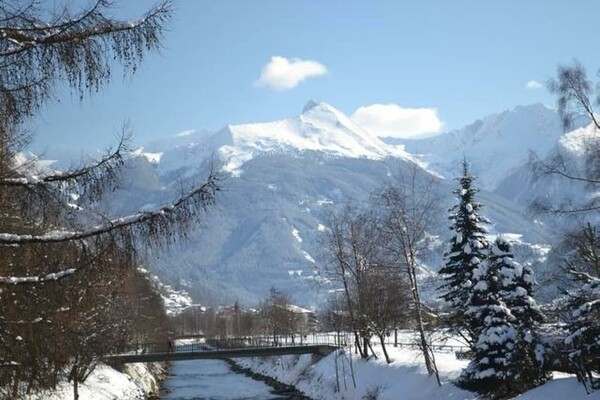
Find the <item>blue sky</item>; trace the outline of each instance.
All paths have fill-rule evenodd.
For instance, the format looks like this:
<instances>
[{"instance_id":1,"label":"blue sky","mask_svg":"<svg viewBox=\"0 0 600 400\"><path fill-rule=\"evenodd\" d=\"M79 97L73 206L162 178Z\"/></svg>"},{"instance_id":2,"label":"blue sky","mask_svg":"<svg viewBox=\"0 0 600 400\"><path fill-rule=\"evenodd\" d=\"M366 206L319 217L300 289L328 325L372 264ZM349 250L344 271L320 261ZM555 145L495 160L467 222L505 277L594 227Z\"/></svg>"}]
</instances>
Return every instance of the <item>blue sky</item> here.
<instances>
[{"instance_id":1,"label":"blue sky","mask_svg":"<svg viewBox=\"0 0 600 400\"><path fill-rule=\"evenodd\" d=\"M98 94L81 102L65 93L58 92L60 102L49 104L33 123L34 149L42 150L51 144L106 147L111 144L125 121L133 127L135 143L142 143L190 129L218 129L227 124L269 121L297 115L308 100L324 101L351 115L359 108L375 104L396 105L396 109L424 108L437 110L438 131L458 128L483 116L522 104L541 103L553 105L554 101L544 88L526 88L529 81L544 82L554 75L558 64L579 59L594 79L600 66L600 56L595 47L597 24L594 16L600 15L600 1L509 1L424 1L244 0L234 1L176 0L176 11L161 53L150 55L132 78L123 80L117 70L112 82ZM290 63L299 60L312 61L316 64L299 64L315 74L291 88L273 87L273 80L258 81L262 71L275 55ZM137 0L123 3L114 14L131 19L155 1Z\"/></svg>"}]
</instances>

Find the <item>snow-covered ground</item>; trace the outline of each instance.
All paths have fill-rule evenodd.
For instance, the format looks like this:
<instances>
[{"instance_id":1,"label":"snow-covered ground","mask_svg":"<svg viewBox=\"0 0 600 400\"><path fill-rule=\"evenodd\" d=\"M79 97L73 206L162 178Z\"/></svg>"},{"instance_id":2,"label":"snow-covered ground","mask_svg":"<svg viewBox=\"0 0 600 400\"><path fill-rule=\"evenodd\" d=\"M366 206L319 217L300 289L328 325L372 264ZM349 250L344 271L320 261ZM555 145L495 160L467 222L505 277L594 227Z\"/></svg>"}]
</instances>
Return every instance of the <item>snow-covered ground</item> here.
<instances>
[{"instance_id":1,"label":"snow-covered ground","mask_svg":"<svg viewBox=\"0 0 600 400\"><path fill-rule=\"evenodd\" d=\"M333 353L312 365L310 355L244 359L235 360L240 364L262 374L271 376L284 383L293 385L314 399L349 400L361 400L370 392L379 391L379 400L442 400L457 400L478 399L475 394L458 388L452 384L469 361L457 360L454 353L450 351L436 351L436 363L439 369L442 386L438 387L435 378L427 375L420 353L416 350L391 346L387 349L393 361L392 365L387 365L378 345L374 345L375 351L381 356L377 359L362 360L354 354L351 360L346 350L343 354ZM560 373L556 373L553 380L518 397L522 400L600 400L600 391L588 396L574 376ZM356 383L356 389L353 384L352 369Z\"/></svg>"},{"instance_id":2,"label":"snow-covered ground","mask_svg":"<svg viewBox=\"0 0 600 400\"><path fill-rule=\"evenodd\" d=\"M130 400L145 399L147 393L158 393L158 385L146 364L136 363L127 366L126 373L120 372L104 364L98 365L85 382L79 384L79 395L81 400L113 400L117 399ZM73 384L65 380L60 382L56 390L43 392L29 395L24 398L24 400L69 400L73 399ZM158 364L153 364L153 369L159 368Z\"/></svg>"}]
</instances>

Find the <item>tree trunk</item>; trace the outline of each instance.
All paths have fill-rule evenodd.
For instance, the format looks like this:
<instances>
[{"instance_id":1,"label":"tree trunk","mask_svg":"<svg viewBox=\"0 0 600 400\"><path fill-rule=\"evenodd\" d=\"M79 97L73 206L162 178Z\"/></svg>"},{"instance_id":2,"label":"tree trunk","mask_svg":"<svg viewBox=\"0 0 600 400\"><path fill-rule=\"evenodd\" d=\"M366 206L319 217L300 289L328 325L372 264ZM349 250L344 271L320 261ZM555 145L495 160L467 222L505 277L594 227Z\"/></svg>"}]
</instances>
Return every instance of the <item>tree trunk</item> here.
<instances>
[{"instance_id":1,"label":"tree trunk","mask_svg":"<svg viewBox=\"0 0 600 400\"><path fill-rule=\"evenodd\" d=\"M408 267L408 273L412 291L414 307L415 305L416 320L419 333L420 348L424 357L425 364L429 375L435 374L439 386L441 386L439 375L433 359L433 355L426 337L422 315L419 289L416 277L415 264L410 263Z\"/></svg>"},{"instance_id":2,"label":"tree trunk","mask_svg":"<svg viewBox=\"0 0 600 400\"><path fill-rule=\"evenodd\" d=\"M30 394L33 387L34 382L37 375L37 368L34 367L30 376L26 391L27 394Z\"/></svg>"},{"instance_id":3,"label":"tree trunk","mask_svg":"<svg viewBox=\"0 0 600 400\"><path fill-rule=\"evenodd\" d=\"M338 359L339 353L336 349L335 358L334 357L335 362L335 366L336 382L336 393L339 393L340 391L339 370L338 372Z\"/></svg>"},{"instance_id":4,"label":"tree trunk","mask_svg":"<svg viewBox=\"0 0 600 400\"><path fill-rule=\"evenodd\" d=\"M368 358L369 342L369 340L367 336L365 334L363 337L363 345L364 347L362 353L361 352L361 357L365 359Z\"/></svg>"},{"instance_id":5,"label":"tree trunk","mask_svg":"<svg viewBox=\"0 0 600 400\"><path fill-rule=\"evenodd\" d=\"M74 364L73 368L72 369L71 374L73 381L73 398L74 400L78 400L79 399L78 386L78 369L77 364Z\"/></svg>"},{"instance_id":6,"label":"tree trunk","mask_svg":"<svg viewBox=\"0 0 600 400\"><path fill-rule=\"evenodd\" d=\"M379 337L382 348L386 361L387 364L389 364L392 362L389 357L385 344L385 338L384 340L385 335L378 335Z\"/></svg>"},{"instance_id":7,"label":"tree trunk","mask_svg":"<svg viewBox=\"0 0 600 400\"><path fill-rule=\"evenodd\" d=\"M366 358L365 353L366 355L366 351L364 351L360 342L360 337L358 333L359 332L354 331L355 341L355 351L357 351L359 355L360 353L361 358Z\"/></svg>"},{"instance_id":8,"label":"tree trunk","mask_svg":"<svg viewBox=\"0 0 600 400\"><path fill-rule=\"evenodd\" d=\"M367 343L368 345L369 350L370 348L371 353L375 359L378 359L378 357L374 351L370 343L370 341L368 341Z\"/></svg>"}]
</instances>

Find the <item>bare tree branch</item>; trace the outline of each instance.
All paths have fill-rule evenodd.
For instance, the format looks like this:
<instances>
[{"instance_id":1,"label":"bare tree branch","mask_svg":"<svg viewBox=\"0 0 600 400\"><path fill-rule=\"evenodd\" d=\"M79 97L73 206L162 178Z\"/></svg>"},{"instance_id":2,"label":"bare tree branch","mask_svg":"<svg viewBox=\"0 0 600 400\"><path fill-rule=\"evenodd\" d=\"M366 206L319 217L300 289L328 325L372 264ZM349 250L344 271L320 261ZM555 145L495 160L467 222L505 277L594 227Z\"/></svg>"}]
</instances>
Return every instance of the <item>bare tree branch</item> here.
<instances>
[{"instance_id":1,"label":"bare tree branch","mask_svg":"<svg viewBox=\"0 0 600 400\"><path fill-rule=\"evenodd\" d=\"M178 211L190 211L186 208L194 203L205 209L214 203L216 193L220 190L218 185L219 177L212 172L204 184L183 195L170 205L166 206L154 211L142 212L132 215L115 219L105 224L100 225L84 231L79 231L73 232L60 230L54 231L50 231L40 235L23 235L8 233L0 233L0 245L10 245L40 243L58 243L85 239L136 226L166 223L168 224L175 223L178 218Z\"/></svg>"},{"instance_id":2,"label":"bare tree branch","mask_svg":"<svg viewBox=\"0 0 600 400\"><path fill-rule=\"evenodd\" d=\"M68 277L75 273L77 269L69 268L58 272L54 273L47 274L42 276L24 276L6 277L0 276L0 284L9 284L13 285L30 284L39 284L44 282L55 281Z\"/></svg>"},{"instance_id":3,"label":"bare tree branch","mask_svg":"<svg viewBox=\"0 0 600 400\"><path fill-rule=\"evenodd\" d=\"M14 178L8 178L0 179L0 186L26 187L36 187L42 185L54 183L66 183L71 184L79 182L81 183L97 181L100 176L108 174L110 180L115 177L115 173L118 168L123 165L123 155L128 149L128 135L122 135L118 145L115 150L110 151L98 161L94 163L71 171L61 172L40 177L34 176Z\"/></svg>"}]
</instances>

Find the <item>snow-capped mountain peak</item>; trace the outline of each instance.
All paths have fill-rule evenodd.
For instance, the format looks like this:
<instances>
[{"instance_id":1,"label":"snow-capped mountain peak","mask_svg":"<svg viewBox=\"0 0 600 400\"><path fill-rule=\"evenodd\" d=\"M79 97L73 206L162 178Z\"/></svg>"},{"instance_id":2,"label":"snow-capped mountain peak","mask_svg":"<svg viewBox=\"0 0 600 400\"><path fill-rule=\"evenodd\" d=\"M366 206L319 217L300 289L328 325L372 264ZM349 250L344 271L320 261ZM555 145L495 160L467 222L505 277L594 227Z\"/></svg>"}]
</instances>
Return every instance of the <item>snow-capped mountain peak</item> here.
<instances>
[{"instance_id":1,"label":"snow-capped mountain peak","mask_svg":"<svg viewBox=\"0 0 600 400\"><path fill-rule=\"evenodd\" d=\"M356 124L346 115L329 104L309 101L300 116L272 122L238 125L229 125L218 134L228 138L219 142L226 145L220 147L219 153L226 163L225 169L235 174L239 174L241 165L260 153L282 152L295 153L310 151L323 153L329 156L359 158L380 159L390 156L409 158L400 146L388 145Z\"/></svg>"},{"instance_id":2,"label":"snow-capped mountain peak","mask_svg":"<svg viewBox=\"0 0 600 400\"><path fill-rule=\"evenodd\" d=\"M355 124L353 121L342 112L329 104L322 102L319 103L311 100L304 106L302 113L299 118L304 121L310 123L310 122L329 123L334 125L343 126L349 129L360 131L364 131L364 129Z\"/></svg>"},{"instance_id":3,"label":"snow-capped mountain peak","mask_svg":"<svg viewBox=\"0 0 600 400\"><path fill-rule=\"evenodd\" d=\"M325 133L344 130L347 137L338 136L336 139L346 141L359 141L365 143L370 143L370 147L386 147L387 145L376 137L358 125L343 113L334 107L326 103L317 103L312 100L308 102L299 118L300 122L318 129L319 131L310 133Z\"/></svg>"},{"instance_id":4,"label":"snow-capped mountain peak","mask_svg":"<svg viewBox=\"0 0 600 400\"><path fill-rule=\"evenodd\" d=\"M430 168L448 177L457 175L460 171L460 163L464 155L470 162L473 171L479 178L480 185L489 190L495 189L503 179L522 166L527 160L532 151L542 158L548 153L563 133L562 121L556 111L539 103L534 105L517 106L513 109L487 116L464 127L435 137L418 140L405 141L407 151L413 154L419 154L421 159Z\"/></svg>"},{"instance_id":5,"label":"snow-capped mountain peak","mask_svg":"<svg viewBox=\"0 0 600 400\"><path fill-rule=\"evenodd\" d=\"M311 99L311 100L308 101L303 108L302 112L303 114L308 112L313 108L318 106L321 104L326 104L317 102L316 101Z\"/></svg>"}]
</instances>

